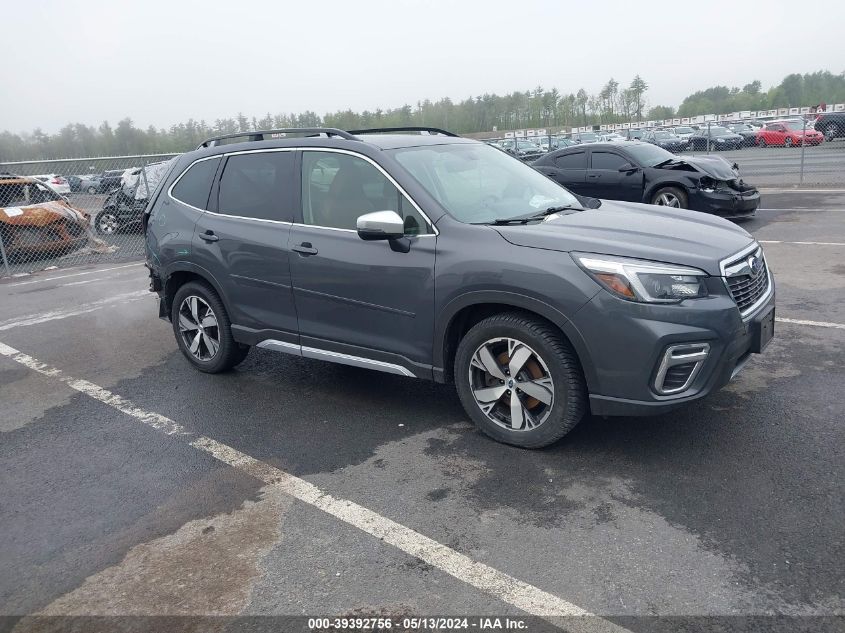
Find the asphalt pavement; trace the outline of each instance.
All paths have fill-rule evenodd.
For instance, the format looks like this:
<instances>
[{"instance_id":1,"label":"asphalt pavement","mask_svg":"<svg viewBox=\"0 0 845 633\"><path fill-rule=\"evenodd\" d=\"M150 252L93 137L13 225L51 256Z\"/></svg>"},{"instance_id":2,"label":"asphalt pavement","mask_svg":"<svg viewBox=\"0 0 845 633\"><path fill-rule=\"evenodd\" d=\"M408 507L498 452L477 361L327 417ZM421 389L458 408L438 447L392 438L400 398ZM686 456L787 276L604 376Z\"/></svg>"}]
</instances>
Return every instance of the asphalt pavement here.
<instances>
[{"instance_id":1,"label":"asphalt pavement","mask_svg":"<svg viewBox=\"0 0 845 633\"><path fill-rule=\"evenodd\" d=\"M0 570L0 631L64 630L67 616L185 616L492 615L524 620L533 632L555 624L572 631L843 630L845 537L845 427L845 194L797 193L766 194L757 217L743 224L764 246L778 291L776 338L726 389L685 408L657 418L587 418L557 445L535 452L493 443L471 426L452 387L258 350L233 372L213 377L194 371L178 352L170 325L156 318L157 307L141 263L90 265L0 281ZM305 620L270 620L277 631L315 629ZM240 631L244 621L223 619L212 623Z\"/></svg>"}]
</instances>

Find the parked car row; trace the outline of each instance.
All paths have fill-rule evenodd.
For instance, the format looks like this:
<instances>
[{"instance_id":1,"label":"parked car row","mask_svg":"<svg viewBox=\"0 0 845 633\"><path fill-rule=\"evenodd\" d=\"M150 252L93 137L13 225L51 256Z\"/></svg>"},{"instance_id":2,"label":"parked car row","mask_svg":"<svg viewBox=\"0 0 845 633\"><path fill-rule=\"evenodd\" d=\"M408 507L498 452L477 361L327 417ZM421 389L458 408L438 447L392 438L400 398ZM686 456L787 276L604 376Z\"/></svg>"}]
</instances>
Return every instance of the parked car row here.
<instances>
[{"instance_id":1,"label":"parked car row","mask_svg":"<svg viewBox=\"0 0 845 633\"><path fill-rule=\"evenodd\" d=\"M758 121L733 122L722 125L692 125L643 129L631 129L614 132L600 132L590 131L551 136L551 145L547 137L535 137L531 139L502 139L488 142L526 160L533 160L543 153L574 144L615 143L627 141L644 141L672 152L699 151L738 150L747 147L798 147L803 145L816 146L823 142L845 137L845 113L826 113L811 119L796 117L762 123Z\"/></svg>"}]
</instances>

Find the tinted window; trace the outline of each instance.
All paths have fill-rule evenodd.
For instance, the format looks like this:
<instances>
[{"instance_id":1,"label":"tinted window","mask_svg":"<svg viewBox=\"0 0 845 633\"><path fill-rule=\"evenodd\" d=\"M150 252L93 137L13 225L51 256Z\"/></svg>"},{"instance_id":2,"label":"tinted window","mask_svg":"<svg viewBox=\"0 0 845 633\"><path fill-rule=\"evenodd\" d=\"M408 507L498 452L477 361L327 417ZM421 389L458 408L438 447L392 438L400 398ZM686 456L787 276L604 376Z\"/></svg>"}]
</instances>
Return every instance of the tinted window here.
<instances>
[{"instance_id":1,"label":"tinted window","mask_svg":"<svg viewBox=\"0 0 845 633\"><path fill-rule=\"evenodd\" d=\"M423 234L432 232L427 222L402 193L385 177L383 173L366 160L346 154L327 152L305 151L303 155L302 168L302 210L303 220L306 225L355 230L358 217L374 211L393 210L404 219L406 234Z\"/></svg>"},{"instance_id":2,"label":"tinted window","mask_svg":"<svg viewBox=\"0 0 845 633\"><path fill-rule=\"evenodd\" d=\"M220 161L220 157L196 162L188 168L178 180L172 191L172 197L184 203L200 209L206 210L209 194L213 179Z\"/></svg>"},{"instance_id":3,"label":"tinted window","mask_svg":"<svg viewBox=\"0 0 845 633\"><path fill-rule=\"evenodd\" d=\"M294 181L294 152L260 152L229 156L220 180L218 200L218 208L221 213L265 220L290 221L292 216L289 202L291 197L291 186Z\"/></svg>"},{"instance_id":4,"label":"tinted window","mask_svg":"<svg viewBox=\"0 0 845 633\"><path fill-rule=\"evenodd\" d=\"M586 169L586 156L584 152L578 152L576 153L572 153L561 155L555 159L555 164L558 169Z\"/></svg>"},{"instance_id":5,"label":"tinted window","mask_svg":"<svg viewBox=\"0 0 845 633\"><path fill-rule=\"evenodd\" d=\"M592 168L600 170L617 170L628 161L618 154L607 152L593 152L591 160Z\"/></svg>"}]
</instances>

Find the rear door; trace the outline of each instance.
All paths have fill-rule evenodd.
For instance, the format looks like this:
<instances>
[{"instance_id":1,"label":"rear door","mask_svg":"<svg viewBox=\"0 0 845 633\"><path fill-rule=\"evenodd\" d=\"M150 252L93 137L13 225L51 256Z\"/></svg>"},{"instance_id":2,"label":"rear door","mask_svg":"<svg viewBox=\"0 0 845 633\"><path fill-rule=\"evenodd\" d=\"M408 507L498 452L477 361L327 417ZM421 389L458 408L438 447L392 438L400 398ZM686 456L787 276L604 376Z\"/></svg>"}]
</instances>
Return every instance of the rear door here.
<instances>
[{"instance_id":1,"label":"rear door","mask_svg":"<svg viewBox=\"0 0 845 633\"><path fill-rule=\"evenodd\" d=\"M620 153L604 149L595 149L590 152L590 166L586 173L586 178L584 187L585 195L597 198L631 201L640 201L642 197L642 171L638 169L621 173L620 168L631 164L630 160Z\"/></svg>"},{"instance_id":2,"label":"rear door","mask_svg":"<svg viewBox=\"0 0 845 633\"><path fill-rule=\"evenodd\" d=\"M297 321L292 296L288 241L292 222L298 202L297 155L293 150L262 150L235 153L226 156L211 194L208 210L198 220L194 234L193 247L196 262L211 272L222 287L236 339L251 343L270 338L293 344L298 343Z\"/></svg>"},{"instance_id":3,"label":"rear door","mask_svg":"<svg viewBox=\"0 0 845 633\"><path fill-rule=\"evenodd\" d=\"M585 195L585 183L587 163L587 153L585 148L573 151L569 151L552 159L551 164L547 164L541 171L572 191L579 194Z\"/></svg>"}]
</instances>

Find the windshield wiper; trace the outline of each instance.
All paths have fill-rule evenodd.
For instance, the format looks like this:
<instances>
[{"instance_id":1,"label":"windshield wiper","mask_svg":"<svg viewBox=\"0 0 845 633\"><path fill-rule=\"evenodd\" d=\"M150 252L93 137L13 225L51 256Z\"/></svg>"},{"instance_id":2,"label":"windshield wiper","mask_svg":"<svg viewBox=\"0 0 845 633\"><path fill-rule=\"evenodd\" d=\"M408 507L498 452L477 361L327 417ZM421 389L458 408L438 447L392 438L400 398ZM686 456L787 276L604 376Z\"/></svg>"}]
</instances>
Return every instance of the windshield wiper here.
<instances>
[{"instance_id":1,"label":"windshield wiper","mask_svg":"<svg viewBox=\"0 0 845 633\"><path fill-rule=\"evenodd\" d=\"M561 206L551 206L539 212L523 216L518 216L513 218L499 219L493 220L488 224L497 225L520 224L525 224L531 221L540 220L550 215L565 211L584 211L582 207L574 205L563 205Z\"/></svg>"}]
</instances>

